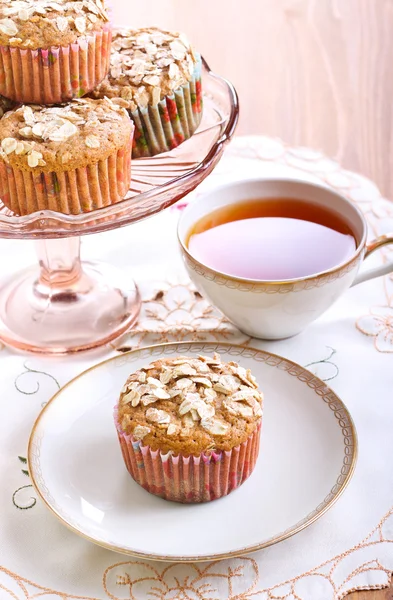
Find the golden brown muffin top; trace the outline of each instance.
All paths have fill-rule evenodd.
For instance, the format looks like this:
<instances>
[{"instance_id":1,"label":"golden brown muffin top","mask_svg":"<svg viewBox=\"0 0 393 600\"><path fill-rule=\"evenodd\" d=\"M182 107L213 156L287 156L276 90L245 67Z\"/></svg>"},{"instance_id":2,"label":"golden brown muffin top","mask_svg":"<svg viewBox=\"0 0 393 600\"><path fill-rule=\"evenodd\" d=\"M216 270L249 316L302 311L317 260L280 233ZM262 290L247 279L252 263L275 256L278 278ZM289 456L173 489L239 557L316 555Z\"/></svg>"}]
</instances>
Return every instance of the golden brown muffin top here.
<instances>
[{"instance_id":1,"label":"golden brown muffin top","mask_svg":"<svg viewBox=\"0 0 393 600\"><path fill-rule=\"evenodd\" d=\"M113 31L110 73L93 93L94 97L102 97L119 98L123 100L122 105L131 110L135 110L137 106L145 107L149 104L155 105L162 99L191 80L198 60L186 36L181 33L172 33L155 28L136 29L118 29Z\"/></svg>"},{"instance_id":2,"label":"golden brown muffin top","mask_svg":"<svg viewBox=\"0 0 393 600\"><path fill-rule=\"evenodd\" d=\"M101 30L108 23L109 19L103 0L0 0L0 45L4 45L30 49L47 48L54 46L66 46L87 35L92 32Z\"/></svg>"},{"instance_id":3,"label":"golden brown muffin top","mask_svg":"<svg viewBox=\"0 0 393 600\"><path fill-rule=\"evenodd\" d=\"M53 107L35 106L23 106L13 111L6 113L0 121L0 159L24 171L36 170L46 172L67 171L103 160L128 143L133 129L133 125L126 111L109 100L78 99L64 105Z\"/></svg>"},{"instance_id":4,"label":"golden brown muffin top","mask_svg":"<svg viewBox=\"0 0 393 600\"><path fill-rule=\"evenodd\" d=\"M118 423L122 431L156 450L166 453L170 451L176 454L197 455L203 452L230 450L242 443L252 434L261 420L263 398L255 379L250 372L234 362L225 363L221 361L219 355L215 354L213 358L202 356L195 358L181 356L176 358L161 359L138 371L129 377L121 393L118 408Z\"/></svg>"}]
</instances>

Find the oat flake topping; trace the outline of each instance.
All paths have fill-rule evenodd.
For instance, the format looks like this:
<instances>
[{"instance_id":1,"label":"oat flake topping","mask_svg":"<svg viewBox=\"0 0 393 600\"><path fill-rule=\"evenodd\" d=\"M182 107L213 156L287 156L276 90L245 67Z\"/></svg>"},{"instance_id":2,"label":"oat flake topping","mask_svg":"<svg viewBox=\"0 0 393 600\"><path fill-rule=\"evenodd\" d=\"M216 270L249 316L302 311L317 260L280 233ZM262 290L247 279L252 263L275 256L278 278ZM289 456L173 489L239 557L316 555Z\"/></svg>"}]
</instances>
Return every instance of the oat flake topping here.
<instances>
[{"instance_id":1,"label":"oat flake topping","mask_svg":"<svg viewBox=\"0 0 393 600\"><path fill-rule=\"evenodd\" d=\"M150 424L166 432L166 436L172 436L180 432L191 434L194 427L200 427L214 437L224 436L230 431L231 425L241 419L250 422L256 422L262 415L262 406L263 398L255 379L249 370L244 369L235 362L224 363L216 353L213 358L204 356L196 358L184 357L157 361L131 375L125 385L120 396L119 409L125 416L122 426L125 431L134 413L140 415L149 425L138 424L133 430L134 437L143 440L151 431Z\"/></svg>"},{"instance_id":2,"label":"oat flake topping","mask_svg":"<svg viewBox=\"0 0 393 600\"><path fill-rule=\"evenodd\" d=\"M18 32L21 26L26 22L35 17L41 17L45 19L47 15L55 13L57 16L53 21L53 26L57 28L59 32L65 32L70 27L74 27L80 34L84 34L87 30L91 29L90 24L95 23L99 17L104 21L108 21L109 19L102 0L59 0L59 2L51 0L0 0L0 32L5 35L14 38L18 36Z\"/></svg>"},{"instance_id":3,"label":"oat flake topping","mask_svg":"<svg viewBox=\"0 0 393 600\"><path fill-rule=\"evenodd\" d=\"M18 131L18 137L6 137L1 142L0 156L7 162L9 154L25 155L28 166L32 168L46 165L42 153L35 148L37 143L62 143L76 134L83 135L84 128L88 126L90 131L96 124L106 121L121 121L124 110L107 99L100 101L77 99L70 103L55 107L45 107L33 105L21 107L14 112L22 115L21 125ZM84 141L86 147L93 149L100 147L100 142L97 136L90 134L85 136ZM63 162L68 158L63 154Z\"/></svg>"},{"instance_id":4,"label":"oat flake topping","mask_svg":"<svg viewBox=\"0 0 393 600\"><path fill-rule=\"evenodd\" d=\"M150 101L154 106L165 96L191 80L195 70L197 59L187 38L184 34L172 33L155 28L136 30L120 29L113 32L111 63L109 76L99 88L98 93L104 92L112 97L118 95L132 110L134 106L146 107Z\"/></svg>"}]
</instances>

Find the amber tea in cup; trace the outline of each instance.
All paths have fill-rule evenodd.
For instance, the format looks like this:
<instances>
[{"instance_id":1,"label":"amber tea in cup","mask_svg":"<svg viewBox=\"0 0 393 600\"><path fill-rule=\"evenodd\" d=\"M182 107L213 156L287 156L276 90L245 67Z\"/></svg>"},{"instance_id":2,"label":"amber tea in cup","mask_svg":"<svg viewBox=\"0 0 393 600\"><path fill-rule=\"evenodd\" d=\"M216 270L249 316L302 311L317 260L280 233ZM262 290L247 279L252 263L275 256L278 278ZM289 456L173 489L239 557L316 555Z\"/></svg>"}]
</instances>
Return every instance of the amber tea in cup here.
<instances>
[{"instance_id":1,"label":"amber tea in cup","mask_svg":"<svg viewBox=\"0 0 393 600\"><path fill-rule=\"evenodd\" d=\"M299 199L277 198L262 198L236 203L221 207L204 216L194 224L188 234L187 247L196 260L213 269L231 276L262 281L290 280L305 277L325 271L343 263L351 257L356 250L357 244L355 236L345 219L338 213L323 206Z\"/></svg>"},{"instance_id":2,"label":"amber tea in cup","mask_svg":"<svg viewBox=\"0 0 393 600\"><path fill-rule=\"evenodd\" d=\"M350 200L327 187L306 181L260 178L230 182L220 187L212 189L188 204L179 221L178 237L184 262L191 279L201 293L244 333L253 337L274 340L296 335L326 311L350 286L393 272L393 263L385 263L359 272L360 266L375 250L393 242L393 233L383 235L367 244L367 225L363 215Z\"/></svg>"}]
</instances>

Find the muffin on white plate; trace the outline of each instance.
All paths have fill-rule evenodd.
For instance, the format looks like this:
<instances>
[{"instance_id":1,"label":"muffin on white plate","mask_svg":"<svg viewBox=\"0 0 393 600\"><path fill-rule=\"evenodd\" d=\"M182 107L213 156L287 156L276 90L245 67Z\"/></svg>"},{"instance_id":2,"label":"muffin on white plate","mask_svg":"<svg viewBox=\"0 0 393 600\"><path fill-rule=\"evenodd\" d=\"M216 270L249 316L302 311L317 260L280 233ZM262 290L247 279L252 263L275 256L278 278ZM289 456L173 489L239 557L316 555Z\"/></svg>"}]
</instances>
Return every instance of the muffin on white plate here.
<instances>
[{"instance_id":1,"label":"muffin on white plate","mask_svg":"<svg viewBox=\"0 0 393 600\"><path fill-rule=\"evenodd\" d=\"M251 372L234 362L224 363L217 354L213 358L202 356L191 358L184 356L158 360L130 375L120 395L118 404L115 408L115 422L124 460L132 478L149 492L169 500L186 503L206 502L225 496L242 484L254 469L258 455L262 416L263 397Z\"/></svg>"}]
</instances>

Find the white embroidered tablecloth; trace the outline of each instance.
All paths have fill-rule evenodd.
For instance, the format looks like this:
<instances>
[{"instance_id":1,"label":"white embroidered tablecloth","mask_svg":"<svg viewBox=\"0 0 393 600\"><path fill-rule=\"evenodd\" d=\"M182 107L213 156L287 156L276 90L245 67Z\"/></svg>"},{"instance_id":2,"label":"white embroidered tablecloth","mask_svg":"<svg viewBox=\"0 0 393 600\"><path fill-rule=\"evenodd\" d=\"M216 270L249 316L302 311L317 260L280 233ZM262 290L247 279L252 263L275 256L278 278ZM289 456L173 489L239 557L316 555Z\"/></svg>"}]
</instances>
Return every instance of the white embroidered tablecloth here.
<instances>
[{"instance_id":1,"label":"white embroidered tablecloth","mask_svg":"<svg viewBox=\"0 0 393 600\"><path fill-rule=\"evenodd\" d=\"M21 356L3 347L0 351L0 600L67 600L76 598L127 600L244 600L249 599L326 600L339 599L352 589L387 586L393 564L393 276L363 284L347 292L330 311L298 337L280 342L251 341L233 327L193 289L185 274L177 248L175 230L181 204L145 222L118 231L84 238L82 249L84 258L102 259L128 269L140 285L144 301L141 317L136 328L119 342L99 354L59 359ZM174 340L225 340L249 344L281 354L309 368L337 391L353 415L359 435L359 458L354 477L345 493L331 510L316 523L291 539L250 556L211 564L173 565L137 560L102 549L69 532L37 499L29 480L26 457L29 432L42 406L58 388L84 369L118 351L114 347L143 345ZM255 138L237 138L216 170L195 194L224 181L261 175L298 177L326 183L350 197L366 215L372 235L393 231L393 204L382 198L377 188L365 178L343 170L335 162L307 149L290 149L278 140ZM8 258L1 265L0 278L31 263L32 242L0 240L0 256ZM393 260L393 247L369 258L369 267L383 260Z\"/></svg>"}]
</instances>

